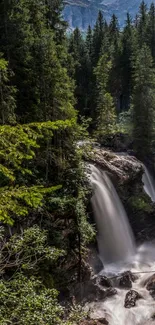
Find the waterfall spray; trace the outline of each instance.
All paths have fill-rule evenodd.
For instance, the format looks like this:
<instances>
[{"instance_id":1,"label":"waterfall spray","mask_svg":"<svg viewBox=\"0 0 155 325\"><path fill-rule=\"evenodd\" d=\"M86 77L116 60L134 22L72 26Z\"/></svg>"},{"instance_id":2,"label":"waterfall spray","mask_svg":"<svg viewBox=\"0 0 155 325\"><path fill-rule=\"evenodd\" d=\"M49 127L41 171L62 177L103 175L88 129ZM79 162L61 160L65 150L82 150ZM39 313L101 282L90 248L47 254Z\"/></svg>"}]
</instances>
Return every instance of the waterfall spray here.
<instances>
[{"instance_id":1,"label":"waterfall spray","mask_svg":"<svg viewBox=\"0 0 155 325\"><path fill-rule=\"evenodd\" d=\"M94 193L92 199L92 203L97 226L98 232L98 245L99 249L100 257L103 263L116 263L122 261L128 260L134 255L135 251L135 246L133 234L129 224L128 219L122 204L111 181L106 172L102 172L97 168L93 165L91 165L91 182L93 187Z\"/></svg>"}]
</instances>

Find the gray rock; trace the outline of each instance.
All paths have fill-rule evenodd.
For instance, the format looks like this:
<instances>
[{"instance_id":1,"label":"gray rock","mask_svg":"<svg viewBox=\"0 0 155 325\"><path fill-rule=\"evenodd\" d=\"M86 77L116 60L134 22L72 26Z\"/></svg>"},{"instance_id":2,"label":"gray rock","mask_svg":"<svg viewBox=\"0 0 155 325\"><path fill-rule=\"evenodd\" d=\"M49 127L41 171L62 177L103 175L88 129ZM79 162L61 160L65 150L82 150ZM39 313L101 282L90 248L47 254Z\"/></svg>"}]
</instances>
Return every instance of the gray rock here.
<instances>
[{"instance_id":1,"label":"gray rock","mask_svg":"<svg viewBox=\"0 0 155 325\"><path fill-rule=\"evenodd\" d=\"M105 276L100 276L98 279L98 281L99 285L100 285L104 287L108 288L112 287L112 281Z\"/></svg>"},{"instance_id":2,"label":"gray rock","mask_svg":"<svg viewBox=\"0 0 155 325\"><path fill-rule=\"evenodd\" d=\"M155 274L153 274L148 280L146 284L146 289L149 291L155 291Z\"/></svg>"},{"instance_id":3,"label":"gray rock","mask_svg":"<svg viewBox=\"0 0 155 325\"><path fill-rule=\"evenodd\" d=\"M136 281L135 280L135 278L133 274L129 271L125 272L124 272L121 277L119 281L120 288L121 287L127 289L133 288L132 287L132 282Z\"/></svg>"},{"instance_id":4,"label":"gray rock","mask_svg":"<svg viewBox=\"0 0 155 325\"><path fill-rule=\"evenodd\" d=\"M131 290L126 294L124 306L126 308L131 308L136 306L136 302L138 299L142 299L142 297L139 293L134 290Z\"/></svg>"}]
</instances>

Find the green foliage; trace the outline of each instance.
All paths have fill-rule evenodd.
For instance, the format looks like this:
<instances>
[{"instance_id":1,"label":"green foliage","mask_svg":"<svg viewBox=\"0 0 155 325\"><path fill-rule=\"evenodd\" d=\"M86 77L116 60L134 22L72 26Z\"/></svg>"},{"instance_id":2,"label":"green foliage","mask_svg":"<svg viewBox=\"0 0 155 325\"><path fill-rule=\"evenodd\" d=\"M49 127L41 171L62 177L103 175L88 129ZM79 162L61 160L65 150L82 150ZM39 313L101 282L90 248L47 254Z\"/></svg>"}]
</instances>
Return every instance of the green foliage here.
<instances>
[{"instance_id":1,"label":"green foliage","mask_svg":"<svg viewBox=\"0 0 155 325\"><path fill-rule=\"evenodd\" d=\"M63 313L62 309L58 303L57 298L58 294L56 290L52 289L46 289L38 279L34 277L28 279L21 274L19 274L15 279L9 282L0 280L0 303L1 307L0 320L0 325L7 325L11 324L13 325L17 324L26 325L56 325L61 323L61 318L60 318Z\"/></svg>"},{"instance_id":2,"label":"green foliage","mask_svg":"<svg viewBox=\"0 0 155 325\"><path fill-rule=\"evenodd\" d=\"M8 66L8 63L4 58L0 58L0 123L2 124L9 123L14 124L15 122L15 113L16 103L15 99L16 89L15 87L10 85L10 78L12 74L10 70L9 72Z\"/></svg>"},{"instance_id":3,"label":"green foliage","mask_svg":"<svg viewBox=\"0 0 155 325\"><path fill-rule=\"evenodd\" d=\"M1 201L0 204L0 221L8 224L13 225L15 217L16 218L23 217L28 215L31 212L43 206L43 201L44 197L48 194L50 194L57 190L61 188L61 186L57 186L49 188L45 188L42 186L34 186L30 187L24 187L4 188L6 187L0 188Z\"/></svg>"},{"instance_id":4,"label":"green foliage","mask_svg":"<svg viewBox=\"0 0 155 325\"><path fill-rule=\"evenodd\" d=\"M41 230L38 226L34 226L27 229L23 230L21 234L15 234L6 242L4 235L3 228L0 229L1 237L1 242L0 265L0 274L3 275L11 269L14 274L18 269L18 272L21 271L25 272L30 271L33 273L37 274L41 268L44 263L49 264L47 263L53 264L57 261L60 256L64 256L62 255L66 253L64 251L48 245L48 232Z\"/></svg>"},{"instance_id":5,"label":"green foliage","mask_svg":"<svg viewBox=\"0 0 155 325\"><path fill-rule=\"evenodd\" d=\"M35 149L40 148L39 141L47 139L52 137L54 132L58 130L65 130L69 128L73 128L76 127L76 119L71 119L73 120L68 120L64 121L60 120L55 122L51 122L33 123L25 125L19 125L12 127L7 125L0 127L0 163L2 160L3 164L0 165L0 169L2 176L7 178L11 181L14 181L15 176L15 172L18 171L24 174L28 173L31 174L31 170L25 167L25 161L33 160L35 156Z\"/></svg>"},{"instance_id":6,"label":"green foliage","mask_svg":"<svg viewBox=\"0 0 155 325\"><path fill-rule=\"evenodd\" d=\"M153 209L150 204L149 200L146 200L148 199L144 196L145 197L141 196L143 197L133 196L135 197L131 197L129 200L130 204L131 204L134 210L140 210L144 212L145 213L149 213L153 212Z\"/></svg>"},{"instance_id":7,"label":"green foliage","mask_svg":"<svg viewBox=\"0 0 155 325\"><path fill-rule=\"evenodd\" d=\"M112 133L116 120L115 110L113 100L111 94L107 92L107 87L109 75L109 72L111 68L111 61L109 61L107 55L102 55L95 70L96 79L97 87L97 107L98 113L96 120L97 119L96 125L97 123L97 131L100 135Z\"/></svg>"},{"instance_id":8,"label":"green foliage","mask_svg":"<svg viewBox=\"0 0 155 325\"><path fill-rule=\"evenodd\" d=\"M84 248L87 244L89 244L94 239L96 234L95 232L95 228L88 222L87 217L85 201L85 195L84 191L80 191L77 200L75 208L75 211L77 219L78 224L78 228L81 238L81 243Z\"/></svg>"},{"instance_id":9,"label":"green foliage","mask_svg":"<svg viewBox=\"0 0 155 325\"><path fill-rule=\"evenodd\" d=\"M120 113L118 117L118 121L117 125L119 132L130 135L130 136L132 135L133 125L133 111L131 108L130 110Z\"/></svg>"}]
</instances>

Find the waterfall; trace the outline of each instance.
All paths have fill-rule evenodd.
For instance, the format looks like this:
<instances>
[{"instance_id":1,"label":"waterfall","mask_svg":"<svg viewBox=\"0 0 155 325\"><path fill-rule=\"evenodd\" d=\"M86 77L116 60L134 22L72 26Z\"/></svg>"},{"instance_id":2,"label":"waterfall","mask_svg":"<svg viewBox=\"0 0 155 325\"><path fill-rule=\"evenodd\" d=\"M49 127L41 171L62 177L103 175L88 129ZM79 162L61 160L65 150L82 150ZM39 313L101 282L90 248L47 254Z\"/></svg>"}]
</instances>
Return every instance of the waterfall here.
<instances>
[{"instance_id":1,"label":"waterfall","mask_svg":"<svg viewBox=\"0 0 155 325\"><path fill-rule=\"evenodd\" d=\"M132 231L129 224L128 219L122 204L111 181L106 172L100 170L93 165L90 165L91 173L90 179L91 181L94 193L93 192L92 203L98 231L98 244L100 257L105 267L100 273L113 279L113 284L117 289L117 294L109 298L89 303L89 309L92 313L94 319L102 318L106 318L110 325L146 325L155 323L152 319L152 315L154 314L154 301L146 287L146 282L152 274L155 274L155 243L144 243L140 246L136 248L135 247ZM132 285L132 289L137 291L141 296L143 298L136 301L136 306L129 309L124 307L124 301L129 289L120 287L119 282L116 278L123 272L129 270L136 274L136 278ZM145 166L145 173L143 176L144 188L148 195L155 201L155 193L153 180Z\"/></svg>"},{"instance_id":2,"label":"waterfall","mask_svg":"<svg viewBox=\"0 0 155 325\"><path fill-rule=\"evenodd\" d=\"M144 168L145 171L143 175L142 180L144 184L144 188L145 192L149 195L152 201L155 202L155 183L153 178L150 173L146 167L145 165Z\"/></svg>"},{"instance_id":3,"label":"waterfall","mask_svg":"<svg viewBox=\"0 0 155 325\"><path fill-rule=\"evenodd\" d=\"M92 199L92 204L96 221L98 233L98 244L100 257L103 263L116 263L121 261L125 261L129 259L134 255L135 251L135 247L133 235L128 220L126 213L113 185L111 181L106 172L102 171L102 172L93 165L91 165L91 175L90 177L94 192Z\"/></svg>"}]
</instances>

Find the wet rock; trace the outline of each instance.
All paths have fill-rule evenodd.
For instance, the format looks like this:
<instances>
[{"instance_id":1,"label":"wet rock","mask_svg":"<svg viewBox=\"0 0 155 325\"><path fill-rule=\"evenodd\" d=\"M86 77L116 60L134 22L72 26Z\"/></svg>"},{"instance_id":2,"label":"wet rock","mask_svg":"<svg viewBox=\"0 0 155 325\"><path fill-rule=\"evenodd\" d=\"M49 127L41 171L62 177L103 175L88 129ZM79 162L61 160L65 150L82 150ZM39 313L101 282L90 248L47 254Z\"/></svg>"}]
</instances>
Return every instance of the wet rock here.
<instances>
[{"instance_id":1,"label":"wet rock","mask_svg":"<svg viewBox=\"0 0 155 325\"><path fill-rule=\"evenodd\" d=\"M137 300L142 299L142 297L139 293L134 290L131 290L126 294L124 306L126 308L130 308L135 307L136 303Z\"/></svg>"},{"instance_id":2,"label":"wet rock","mask_svg":"<svg viewBox=\"0 0 155 325\"><path fill-rule=\"evenodd\" d=\"M99 287L97 292L97 296L96 298L98 299L95 299L99 301L101 300L105 300L105 299L115 295L117 294L117 290L114 288L109 288L106 290L104 290Z\"/></svg>"},{"instance_id":3,"label":"wet rock","mask_svg":"<svg viewBox=\"0 0 155 325\"><path fill-rule=\"evenodd\" d=\"M94 151L94 155L89 159L91 160L106 171L110 173L113 179L117 180L117 182L121 183L125 183L132 179L132 181L138 177L139 175L141 180L143 172L143 167L141 162L139 161L134 157L127 155L120 155L107 150L101 149L103 148L97 149L97 147Z\"/></svg>"},{"instance_id":4,"label":"wet rock","mask_svg":"<svg viewBox=\"0 0 155 325\"><path fill-rule=\"evenodd\" d=\"M150 290L149 292L153 299L155 300L155 290Z\"/></svg>"},{"instance_id":5,"label":"wet rock","mask_svg":"<svg viewBox=\"0 0 155 325\"><path fill-rule=\"evenodd\" d=\"M125 288L127 289L132 288L132 282L134 279L134 278L131 272L129 271L125 272L124 272L121 277L119 281L119 283L120 287Z\"/></svg>"},{"instance_id":6,"label":"wet rock","mask_svg":"<svg viewBox=\"0 0 155 325\"><path fill-rule=\"evenodd\" d=\"M107 298L113 296L117 294L117 290L114 288L111 288L107 289L105 293Z\"/></svg>"},{"instance_id":7,"label":"wet rock","mask_svg":"<svg viewBox=\"0 0 155 325\"><path fill-rule=\"evenodd\" d=\"M112 287L112 281L105 276L100 276L98 280L99 285L100 285L104 287L108 288Z\"/></svg>"},{"instance_id":8,"label":"wet rock","mask_svg":"<svg viewBox=\"0 0 155 325\"><path fill-rule=\"evenodd\" d=\"M95 320L86 320L81 322L80 325L108 325L109 324L107 320L104 318L103 319Z\"/></svg>"},{"instance_id":9,"label":"wet rock","mask_svg":"<svg viewBox=\"0 0 155 325\"><path fill-rule=\"evenodd\" d=\"M81 283L77 285L74 288L74 292L73 290L72 295L76 297L77 301L89 301L89 302L105 300L107 298L117 294L117 290L115 288L111 287L107 288L109 289L105 289L99 284L99 280L97 276L94 276L93 278L86 282Z\"/></svg>"},{"instance_id":10,"label":"wet rock","mask_svg":"<svg viewBox=\"0 0 155 325\"><path fill-rule=\"evenodd\" d=\"M155 274L153 274L148 280L146 284L146 289L149 291L155 291Z\"/></svg>"},{"instance_id":11,"label":"wet rock","mask_svg":"<svg viewBox=\"0 0 155 325\"><path fill-rule=\"evenodd\" d=\"M95 277L90 280L86 282L81 283L75 286L72 294L76 297L77 301L87 301L91 302L97 300L101 300L105 298L105 293L106 291L101 287L97 284L97 277Z\"/></svg>"}]
</instances>

